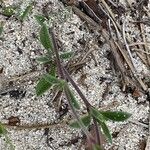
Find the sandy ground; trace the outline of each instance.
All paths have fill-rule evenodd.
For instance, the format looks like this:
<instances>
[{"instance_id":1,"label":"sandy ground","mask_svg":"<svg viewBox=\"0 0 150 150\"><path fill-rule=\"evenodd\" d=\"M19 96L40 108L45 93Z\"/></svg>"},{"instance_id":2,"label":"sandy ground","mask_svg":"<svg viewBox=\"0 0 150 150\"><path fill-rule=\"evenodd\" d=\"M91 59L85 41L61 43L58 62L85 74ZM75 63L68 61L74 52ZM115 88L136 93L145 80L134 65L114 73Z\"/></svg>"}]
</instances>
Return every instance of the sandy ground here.
<instances>
[{"instance_id":1,"label":"sandy ground","mask_svg":"<svg viewBox=\"0 0 150 150\"><path fill-rule=\"evenodd\" d=\"M78 84L83 92L89 100L89 102L98 108L105 110L120 110L132 113L132 117L128 121L121 123L117 123L107 122L113 135L113 144L105 146L107 150L142 150L142 145L144 145L148 135L148 114L149 107L146 95L142 94L137 99L130 93L122 93L118 79L111 68L111 63L106 56L110 49L98 32L91 33L86 26L69 8L67 9L63 7L62 3L57 0L51 0L52 4L50 4L49 9L52 16L52 21L57 23L55 29L63 50L71 50L77 54L77 59L80 54L84 56L88 50L91 50L94 57L88 56L88 60L83 69L72 75L74 79ZM44 67L40 65L34 60L45 51L35 36L38 36L39 26L34 17L35 14L42 14L42 8L49 0L44 1L38 0L29 17L22 24L13 16L8 19L2 15L0 15L0 21L4 22L4 32L2 33L3 41L0 40L0 70L4 70L0 72L0 121L6 124L11 116L18 117L21 122L21 125L28 124L28 125L35 124L39 124L59 122L58 117L59 115L56 111L54 106L51 102L52 94L49 92L38 98L35 93L35 88L37 81L41 74L45 72ZM48 138L49 146L46 141L47 137L44 129L20 130L8 129L8 134L12 142L15 146L16 150L51 150L55 149L62 150L77 150L82 145L81 138L74 144L69 144L71 140L77 137L83 138L79 131L72 129L66 125L57 125L49 128ZM139 58L134 57L139 73L143 73L148 74L148 70L142 63ZM8 150L9 148L5 143L4 138L0 137L0 150ZM138 33L129 25L127 29L132 31L131 35L134 36ZM5 1L5 3L10 5L15 3L12 1ZM98 38L104 41L101 46L98 42ZM27 1L21 5L23 9L28 3ZM70 110L64 118L68 118L71 114ZM82 110L84 113L84 105ZM149 37L150 33L146 36ZM83 76L85 77L83 82ZM106 92L108 94L104 96Z\"/></svg>"}]
</instances>

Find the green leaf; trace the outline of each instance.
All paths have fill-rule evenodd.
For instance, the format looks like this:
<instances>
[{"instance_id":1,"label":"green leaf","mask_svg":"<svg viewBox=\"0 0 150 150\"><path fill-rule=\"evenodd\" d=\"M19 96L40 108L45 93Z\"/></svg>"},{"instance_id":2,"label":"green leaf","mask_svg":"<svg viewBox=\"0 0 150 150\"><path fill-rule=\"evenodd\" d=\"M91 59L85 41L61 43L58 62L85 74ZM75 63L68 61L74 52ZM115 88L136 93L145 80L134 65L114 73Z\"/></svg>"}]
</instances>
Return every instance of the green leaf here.
<instances>
[{"instance_id":1,"label":"green leaf","mask_svg":"<svg viewBox=\"0 0 150 150\"><path fill-rule=\"evenodd\" d=\"M73 107L77 109L80 109L80 106L76 99L74 95L68 86L67 84L65 87L64 85L64 88L67 98L70 98L68 99Z\"/></svg>"},{"instance_id":2,"label":"green leaf","mask_svg":"<svg viewBox=\"0 0 150 150\"><path fill-rule=\"evenodd\" d=\"M106 122L102 122L98 120L98 122L100 125L102 129L104 134L110 143L112 143L112 137L108 128L106 124L104 123Z\"/></svg>"},{"instance_id":3,"label":"green leaf","mask_svg":"<svg viewBox=\"0 0 150 150\"><path fill-rule=\"evenodd\" d=\"M15 12L15 8L13 6L9 6L7 7L3 7L2 9L2 13L4 16L11 17Z\"/></svg>"},{"instance_id":4,"label":"green leaf","mask_svg":"<svg viewBox=\"0 0 150 150\"><path fill-rule=\"evenodd\" d=\"M49 74L45 74L47 75L44 75L44 79L48 82L52 84L57 84L61 83L62 80L56 78L56 77Z\"/></svg>"},{"instance_id":5,"label":"green leaf","mask_svg":"<svg viewBox=\"0 0 150 150\"><path fill-rule=\"evenodd\" d=\"M84 126L88 127L90 124L91 120L91 116L89 115L87 116L81 117L80 119L84 125ZM75 121L71 123L70 124L69 126L73 128L81 128L78 122L79 121Z\"/></svg>"},{"instance_id":6,"label":"green leaf","mask_svg":"<svg viewBox=\"0 0 150 150\"><path fill-rule=\"evenodd\" d=\"M51 62L50 58L46 56L44 56L36 58L36 61L40 63L40 64L44 64L49 63Z\"/></svg>"},{"instance_id":7,"label":"green leaf","mask_svg":"<svg viewBox=\"0 0 150 150\"><path fill-rule=\"evenodd\" d=\"M49 74L55 77L56 77L56 65L55 65L51 63L50 71Z\"/></svg>"},{"instance_id":8,"label":"green leaf","mask_svg":"<svg viewBox=\"0 0 150 150\"><path fill-rule=\"evenodd\" d=\"M106 121L106 119L100 112L100 111L95 108L91 108L90 113L91 111L91 115L97 120L101 120L99 121L104 122Z\"/></svg>"},{"instance_id":9,"label":"green leaf","mask_svg":"<svg viewBox=\"0 0 150 150\"><path fill-rule=\"evenodd\" d=\"M44 75L44 79L48 82L55 86L56 87L58 88L56 89L63 90L66 82L63 80L56 78L56 77L49 74L45 74L47 75Z\"/></svg>"},{"instance_id":10,"label":"green leaf","mask_svg":"<svg viewBox=\"0 0 150 150\"><path fill-rule=\"evenodd\" d=\"M19 17L19 19L23 22L28 15L32 8L33 4L32 3L28 5L23 12L22 11Z\"/></svg>"},{"instance_id":11,"label":"green leaf","mask_svg":"<svg viewBox=\"0 0 150 150\"><path fill-rule=\"evenodd\" d=\"M40 41L42 45L43 45L46 50L48 50L48 53L51 49L52 51L52 45L49 33L46 25L44 24L43 24L40 31Z\"/></svg>"},{"instance_id":12,"label":"green leaf","mask_svg":"<svg viewBox=\"0 0 150 150\"><path fill-rule=\"evenodd\" d=\"M42 26L44 22L46 19L44 16L40 15L36 15L34 16L37 22Z\"/></svg>"},{"instance_id":13,"label":"green leaf","mask_svg":"<svg viewBox=\"0 0 150 150\"><path fill-rule=\"evenodd\" d=\"M93 150L102 150L100 146L96 144L96 145L93 146Z\"/></svg>"},{"instance_id":14,"label":"green leaf","mask_svg":"<svg viewBox=\"0 0 150 150\"><path fill-rule=\"evenodd\" d=\"M101 114L110 120L115 121L123 121L129 118L131 115L130 113L119 111L112 111L114 112L108 111L100 111Z\"/></svg>"},{"instance_id":15,"label":"green leaf","mask_svg":"<svg viewBox=\"0 0 150 150\"><path fill-rule=\"evenodd\" d=\"M4 126L0 123L0 135L3 134L3 135L7 133L7 131Z\"/></svg>"},{"instance_id":16,"label":"green leaf","mask_svg":"<svg viewBox=\"0 0 150 150\"><path fill-rule=\"evenodd\" d=\"M90 113L91 111L91 114L96 120L100 125L105 135L108 139L111 144L112 142L112 138L108 128L106 124L105 125L105 121L108 119L106 117L102 115L100 111L94 108L91 108Z\"/></svg>"},{"instance_id":17,"label":"green leaf","mask_svg":"<svg viewBox=\"0 0 150 150\"><path fill-rule=\"evenodd\" d=\"M60 58L63 59L69 59L71 56L72 58L73 52L65 52L61 54L60 53Z\"/></svg>"},{"instance_id":18,"label":"green leaf","mask_svg":"<svg viewBox=\"0 0 150 150\"><path fill-rule=\"evenodd\" d=\"M37 96L39 96L43 94L49 89L52 87L52 84L47 81L42 77L39 81L36 87L36 92Z\"/></svg>"}]
</instances>

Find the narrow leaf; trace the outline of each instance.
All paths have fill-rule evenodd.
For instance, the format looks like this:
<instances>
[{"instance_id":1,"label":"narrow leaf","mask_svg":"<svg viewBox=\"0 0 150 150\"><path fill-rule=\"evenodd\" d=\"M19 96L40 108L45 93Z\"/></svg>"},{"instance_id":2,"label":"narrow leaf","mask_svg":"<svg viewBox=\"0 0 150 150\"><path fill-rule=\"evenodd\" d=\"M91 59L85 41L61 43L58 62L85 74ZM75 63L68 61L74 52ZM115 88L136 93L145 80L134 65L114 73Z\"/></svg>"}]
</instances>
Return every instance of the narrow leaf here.
<instances>
[{"instance_id":1,"label":"narrow leaf","mask_svg":"<svg viewBox=\"0 0 150 150\"><path fill-rule=\"evenodd\" d=\"M40 63L40 64L44 64L52 62L51 61L47 56L44 56L36 58L36 61Z\"/></svg>"},{"instance_id":2,"label":"narrow leaf","mask_svg":"<svg viewBox=\"0 0 150 150\"><path fill-rule=\"evenodd\" d=\"M46 19L44 16L40 15L36 15L34 16L37 22L42 26L44 22Z\"/></svg>"},{"instance_id":3,"label":"narrow leaf","mask_svg":"<svg viewBox=\"0 0 150 150\"><path fill-rule=\"evenodd\" d=\"M130 113L119 111L112 111L114 112L108 111L100 111L101 114L110 120L115 121L123 121L129 118L131 115Z\"/></svg>"},{"instance_id":4,"label":"narrow leaf","mask_svg":"<svg viewBox=\"0 0 150 150\"><path fill-rule=\"evenodd\" d=\"M102 129L104 134L110 143L112 143L112 137L108 128L106 124L105 123L105 122L98 121Z\"/></svg>"},{"instance_id":5,"label":"narrow leaf","mask_svg":"<svg viewBox=\"0 0 150 150\"><path fill-rule=\"evenodd\" d=\"M60 53L60 58L63 59L68 59L73 56L73 52L65 52L61 54Z\"/></svg>"},{"instance_id":6,"label":"narrow leaf","mask_svg":"<svg viewBox=\"0 0 150 150\"><path fill-rule=\"evenodd\" d=\"M91 110L90 111L92 116L96 119L102 121L100 122L105 122L106 120L106 118L99 112L100 111L95 108L91 108Z\"/></svg>"},{"instance_id":7,"label":"narrow leaf","mask_svg":"<svg viewBox=\"0 0 150 150\"><path fill-rule=\"evenodd\" d=\"M45 74L47 75L44 75L44 79L48 82L52 84L57 84L61 83L61 80L56 78L56 77L49 74Z\"/></svg>"},{"instance_id":8,"label":"narrow leaf","mask_svg":"<svg viewBox=\"0 0 150 150\"><path fill-rule=\"evenodd\" d=\"M58 79L58 78L49 74L45 74L47 75L44 75L44 79L51 84L56 87L57 87L57 89L61 90L59 91L63 90L65 85L66 81L62 80L63 79Z\"/></svg>"},{"instance_id":9,"label":"narrow leaf","mask_svg":"<svg viewBox=\"0 0 150 150\"><path fill-rule=\"evenodd\" d=\"M40 31L40 41L42 45L43 45L46 50L48 50L48 53L51 49L52 51L52 45L49 33L46 25L44 24L43 24Z\"/></svg>"},{"instance_id":10,"label":"narrow leaf","mask_svg":"<svg viewBox=\"0 0 150 150\"><path fill-rule=\"evenodd\" d=\"M80 109L80 106L77 101L74 95L68 86L67 84L64 88L65 92L69 99L68 99L74 108L79 109Z\"/></svg>"},{"instance_id":11,"label":"narrow leaf","mask_svg":"<svg viewBox=\"0 0 150 150\"><path fill-rule=\"evenodd\" d=\"M25 9L23 12L22 11L19 17L20 20L22 21L26 20L25 19L28 15L32 8L33 4L29 4Z\"/></svg>"},{"instance_id":12,"label":"narrow leaf","mask_svg":"<svg viewBox=\"0 0 150 150\"><path fill-rule=\"evenodd\" d=\"M82 117L80 119L84 125L84 126L88 127L90 125L91 119L90 115ZM73 128L81 128L78 122L79 121L75 121L71 123L70 124L69 126Z\"/></svg>"},{"instance_id":13,"label":"narrow leaf","mask_svg":"<svg viewBox=\"0 0 150 150\"><path fill-rule=\"evenodd\" d=\"M36 92L37 96L39 96L43 94L49 89L51 88L52 84L47 81L42 77L39 81L36 87Z\"/></svg>"},{"instance_id":14,"label":"narrow leaf","mask_svg":"<svg viewBox=\"0 0 150 150\"><path fill-rule=\"evenodd\" d=\"M56 77L56 65L55 65L51 63L50 71L49 74L55 77Z\"/></svg>"}]
</instances>

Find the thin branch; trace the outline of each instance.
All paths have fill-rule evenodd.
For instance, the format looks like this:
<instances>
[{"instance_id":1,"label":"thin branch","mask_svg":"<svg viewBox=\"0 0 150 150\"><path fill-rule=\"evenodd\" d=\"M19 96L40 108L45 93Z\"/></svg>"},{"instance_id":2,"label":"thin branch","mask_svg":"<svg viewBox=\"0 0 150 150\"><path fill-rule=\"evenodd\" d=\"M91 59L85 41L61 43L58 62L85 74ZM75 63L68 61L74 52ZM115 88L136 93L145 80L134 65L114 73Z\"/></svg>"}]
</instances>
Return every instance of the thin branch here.
<instances>
[{"instance_id":1,"label":"thin branch","mask_svg":"<svg viewBox=\"0 0 150 150\"><path fill-rule=\"evenodd\" d=\"M132 46L141 45L149 45L150 47L150 43L148 42L136 42L134 43L128 44L128 46Z\"/></svg>"},{"instance_id":2,"label":"thin branch","mask_svg":"<svg viewBox=\"0 0 150 150\"><path fill-rule=\"evenodd\" d=\"M96 134L97 138L97 144L100 145L101 145L101 140L100 136L99 127L97 123L97 122L93 116L93 120Z\"/></svg>"},{"instance_id":3,"label":"thin branch","mask_svg":"<svg viewBox=\"0 0 150 150\"><path fill-rule=\"evenodd\" d=\"M150 66L150 58L148 54L147 54L149 52L148 45L146 44L142 46L144 47L144 49L147 53L146 54L146 58L149 66ZM143 29L144 25L142 24L140 24L140 29L142 33L143 31L143 34L141 34L142 38L145 43L147 42L145 36L145 32L144 34Z\"/></svg>"},{"instance_id":4,"label":"thin branch","mask_svg":"<svg viewBox=\"0 0 150 150\"><path fill-rule=\"evenodd\" d=\"M125 52L121 49L120 45L119 45L116 41L115 44L118 48L122 54L127 63L131 70L135 78L139 83L145 92L146 90L147 92L147 87L140 77L139 77L135 74L133 73L135 72L132 64L131 63L130 59L128 57Z\"/></svg>"},{"instance_id":5,"label":"thin branch","mask_svg":"<svg viewBox=\"0 0 150 150\"><path fill-rule=\"evenodd\" d=\"M59 70L60 77L64 79L64 76L63 71L61 67L61 63L58 51L59 51L58 48L58 47L55 36L54 31L53 29L50 29L50 33L52 37L52 42L54 46L54 50L52 51L54 51L56 56L56 60L57 66Z\"/></svg>"},{"instance_id":6,"label":"thin branch","mask_svg":"<svg viewBox=\"0 0 150 150\"><path fill-rule=\"evenodd\" d=\"M68 100L69 105L73 113L73 114L77 120L78 122L78 123L83 131L87 137L87 139L91 140L92 139L93 139L91 135L82 122L79 118L75 110L75 109L71 103L69 99L70 99L70 97L67 89L65 89L70 87L66 86L68 87L64 88L64 91L66 96Z\"/></svg>"},{"instance_id":7,"label":"thin branch","mask_svg":"<svg viewBox=\"0 0 150 150\"><path fill-rule=\"evenodd\" d=\"M87 8L89 15L93 18L95 18L93 19L97 21L95 22L101 23L102 21L95 13L84 1L81 1L82 6L83 4L83 9L84 7L86 11Z\"/></svg>"},{"instance_id":8,"label":"thin branch","mask_svg":"<svg viewBox=\"0 0 150 150\"><path fill-rule=\"evenodd\" d=\"M149 128L147 124L142 123L136 120L129 120L130 123L141 126L148 129Z\"/></svg>"},{"instance_id":9,"label":"thin branch","mask_svg":"<svg viewBox=\"0 0 150 150\"><path fill-rule=\"evenodd\" d=\"M109 13L112 19L115 21L115 17L113 12L112 12L110 8L105 1L106 0L99 0L100 4L102 2L104 6ZM117 21L116 24L119 30L121 31L121 27Z\"/></svg>"},{"instance_id":10,"label":"thin branch","mask_svg":"<svg viewBox=\"0 0 150 150\"><path fill-rule=\"evenodd\" d=\"M68 77L67 79L72 82L74 86L75 84L76 89L75 87L76 91L79 91L80 95L82 95L83 99L86 99L82 93L69 75L70 74L66 71L68 70L65 70L61 64L61 63L58 51L59 51L58 48L57 43L55 37L55 35L53 29L50 30L50 31L52 38L54 47L54 51L56 56L56 60L57 66L59 70L60 75L62 79L66 80L66 78L65 75L66 75ZM88 140L94 142L94 140L89 132L84 126L84 125L79 118L76 112L69 99L70 99L70 97L68 92L69 91L65 89L70 87L67 86L66 84L66 87L64 89L65 94L71 109L73 113L73 114L77 120L79 124L82 128L81 128L87 137ZM85 102L88 109L91 106L87 100ZM64 72L65 74L64 76Z\"/></svg>"},{"instance_id":11,"label":"thin branch","mask_svg":"<svg viewBox=\"0 0 150 150\"><path fill-rule=\"evenodd\" d=\"M113 19L102 7L99 3L99 5L100 9L106 14L104 15L108 15L106 16L110 19L114 26L117 34L118 39L120 39L121 36L115 21Z\"/></svg>"},{"instance_id":12,"label":"thin branch","mask_svg":"<svg viewBox=\"0 0 150 150\"><path fill-rule=\"evenodd\" d=\"M122 30L123 38L125 45L126 48L132 63L134 67L135 72L133 73L136 73L137 72L135 63L134 62L131 52L126 39L125 32L125 30L126 18L123 23L123 29Z\"/></svg>"},{"instance_id":13,"label":"thin branch","mask_svg":"<svg viewBox=\"0 0 150 150\"><path fill-rule=\"evenodd\" d=\"M147 52L142 49L133 49L133 51L138 51L148 55L150 55L150 52Z\"/></svg>"},{"instance_id":14,"label":"thin branch","mask_svg":"<svg viewBox=\"0 0 150 150\"><path fill-rule=\"evenodd\" d=\"M75 89L81 98L83 100L85 104L88 109L92 106L91 105L86 98L77 85L73 80L66 69L62 66L64 73L66 76L66 77Z\"/></svg>"},{"instance_id":15,"label":"thin branch","mask_svg":"<svg viewBox=\"0 0 150 150\"><path fill-rule=\"evenodd\" d=\"M63 121L57 124L55 123L51 123L47 124L49 123L41 124L33 124L29 125L31 124L27 125L29 124L21 125L10 125L6 123L1 123L4 127L9 128L11 128L15 130L22 130L26 129L30 130L35 129L42 129L49 128L53 128L58 127L56 128L60 127L61 128L67 124L68 120L63 120Z\"/></svg>"},{"instance_id":16,"label":"thin branch","mask_svg":"<svg viewBox=\"0 0 150 150\"><path fill-rule=\"evenodd\" d=\"M85 16L85 12L84 14L80 9L75 6L72 6L72 9L76 15L77 14L79 17L80 15L80 18L84 20L91 25L96 29L100 29L103 28L99 26L99 24L94 21L92 20L94 19L92 19L86 15ZM93 28L92 27L92 29L93 29Z\"/></svg>"}]
</instances>

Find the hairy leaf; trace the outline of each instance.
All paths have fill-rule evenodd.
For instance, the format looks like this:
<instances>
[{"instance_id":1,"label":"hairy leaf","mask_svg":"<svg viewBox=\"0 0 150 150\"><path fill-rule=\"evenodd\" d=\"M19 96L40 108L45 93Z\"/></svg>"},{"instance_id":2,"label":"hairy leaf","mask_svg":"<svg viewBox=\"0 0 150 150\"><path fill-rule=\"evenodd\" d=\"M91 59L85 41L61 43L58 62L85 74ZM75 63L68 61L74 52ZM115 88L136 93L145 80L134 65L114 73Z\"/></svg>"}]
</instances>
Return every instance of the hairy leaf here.
<instances>
[{"instance_id":1,"label":"hairy leaf","mask_svg":"<svg viewBox=\"0 0 150 150\"><path fill-rule=\"evenodd\" d=\"M100 125L106 137L108 138L109 142L113 143L112 142L112 140L111 135L107 126L105 123L105 121L108 119L106 117L102 115L100 111L94 108L91 108L91 114L96 120Z\"/></svg>"},{"instance_id":2,"label":"hairy leaf","mask_svg":"<svg viewBox=\"0 0 150 150\"><path fill-rule=\"evenodd\" d=\"M26 20L25 19L28 15L32 8L33 4L29 4L25 9L23 12L22 11L19 17L20 20L22 21Z\"/></svg>"},{"instance_id":3,"label":"hairy leaf","mask_svg":"<svg viewBox=\"0 0 150 150\"><path fill-rule=\"evenodd\" d=\"M106 124L105 123L105 122L98 121L98 123L99 123L101 128L102 128L104 134L110 143L112 143L112 137L108 128Z\"/></svg>"},{"instance_id":4,"label":"hairy leaf","mask_svg":"<svg viewBox=\"0 0 150 150\"><path fill-rule=\"evenodd\" d=\"M103 122L107 119L100 113L100 111L95 108L91 108L90 113L91 111L91 115L97 120L101 120L99 121Z\"/></svg>"},{"instance_id":5,"label":"hairy leaf","mask_svg":"<svg viewBox=\"0 0 150 150\"><path fill-rule=\"evenodd\" d=\"M40 63L41 64L51 63L50 62L52 61L48 58L50 57L44 56L36 58L36 61Z\"/></svg>"},{"instance_id":6,"label":"hairy leaf","mask_svg":"<svg viewBox=\"0 0 150 150\"><path fill-rule=\"evenodd\" d=\"M46 25L44 24L43 24L40 31L40 41L42 45L43 45L46 50L48 50L48 53L51 49L52 51L52 45L50 37L49 32Z\"/></svg>"},{"instance_id":7,"label":"hairy leaf","mask_svg":"<svg viewBox=\"0 0 150 150\"><path fill-rule=\"evenodd\" d=\"M114 112L110 111L100 111L101 114L110 120L115 121L123 121L129 118L131 115L130 113L119 111L112 111Z\"/></svg>"},{"instance_id":8,"label":"hairy leaf","mask_svg":"<svg viewBox=\"0 0 150 150\"><path fill-rule=\"evenodd\" d=\"M36 15L34 16L37 22L42 26L44 22L46 19L44 16L40 15Z\"/></svg>"},{"instance_id":9,"label":"hairy leaf","mask_svg":"<svg viewBox=\"0 0 150 150\"><path fill-rule=\"evenodd\" d=\"M52 84L47 81L42 77L39 81L36 87L36 92L37 96L39 96L43 94L49 89L52 87Z\"/></svg>"},{"instance_id":10,"label":"hairy leaf","mask_svg":"<svg viewBox=\"0 0 150 150\"><path fill-rule=\"evenodd\" d=\"M74 95L68 86L67 84L65 87L64 85L64 89L66 94L69 99L68 99L73 107L77 109L80 109L80 106L77 101Z\"/></svg>"},{"instance_id":11,"label":"hairy leaf","mask_svg":"<svg viewBox=\"0 0 150 150\"><path fill-rule=\"evenodd\" d=\"M89 115L87 116L81 117L80 119L84 125L84 126L88 127L90 124L91 120L91 116ZM81 128L78 122L79 121L75 121L69 124L71 125L68 126L75 128Z\"/></svg>"},{"instance_id":12,"label":"hairy leaf","mask_svg":"<svg viewBox=\"0 0 150 150\"><path fill-rule=\"evenodd\" d=\"M56 87L58 88L56 89L63 90L65 83L65 81L57 78L56 77L49 74L45 74L47 75L44 75L44 79L48 82L55 86Z\"/></svg>"},{"instance_id":13,"label":"hairy leaf","mask_svg":"<svg viewBox=\"0 0 150 150\"><path fill-rule=\"evenodd\" d=\"M71 56L72 58L73 52L65 52L61 54L60 53L60 58L63 59L69 59Z\"/></svg>"},{"instance_id":14,"label":"hairy leaf","mask_svg":"<svg viewBox=\"0 0 150 150\"><path fill-rule=\"evenodd\" d=\"M45 74L47 75L44 75L44 79L48 82L52 84L56 84L61 82L61 80L56 78L56 77L49 74Z\"/></svg>"},{"instance_id":15,"label":"hairy leaf","mask_svg":"<svg viewBox=\"0 0 150 150\"><path fill-rule=\"evenodd\" d=\"M50 70L49 74L55 77L56 77L56 65L52 64L51 63Z\"/></svg>"}]
</instances>

